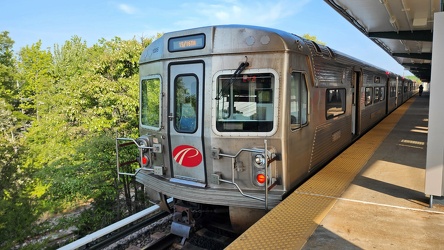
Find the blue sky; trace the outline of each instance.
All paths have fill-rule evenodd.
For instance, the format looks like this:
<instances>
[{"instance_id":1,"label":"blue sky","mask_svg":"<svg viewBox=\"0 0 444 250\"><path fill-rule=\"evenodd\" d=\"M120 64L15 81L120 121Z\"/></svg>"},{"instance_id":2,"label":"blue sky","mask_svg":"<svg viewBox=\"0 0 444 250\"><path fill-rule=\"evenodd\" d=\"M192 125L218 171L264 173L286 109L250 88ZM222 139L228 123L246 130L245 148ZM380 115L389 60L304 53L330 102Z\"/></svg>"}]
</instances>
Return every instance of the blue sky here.
<instances>
[{"instance_id":1,"label":"blue sky","mask_svg":"<svg viewBox=\"0 0 444 250\"><path fill-rule=\"evenodd\" d=\"M220 24L248 24L275 28L290 32L301 36L307 33L326 43L330 47L387 70L402 75L412 75L407 71L378 46L356 29L322 0L215 0L211 1L173 0L154 1L85 0L68 1L58 0L37 1L27 0L3 1L0 11L0 31L8 31L11 38L15 41L14 49L16 53L22 47L42 41L42 48L51 48L56 44L62 45L74 36L79 36L90 45L97 43L100 38L111 39L116 36L125 39L145 37L152 37L159 33L204 26Z\"/></svg>"}]
</instances>

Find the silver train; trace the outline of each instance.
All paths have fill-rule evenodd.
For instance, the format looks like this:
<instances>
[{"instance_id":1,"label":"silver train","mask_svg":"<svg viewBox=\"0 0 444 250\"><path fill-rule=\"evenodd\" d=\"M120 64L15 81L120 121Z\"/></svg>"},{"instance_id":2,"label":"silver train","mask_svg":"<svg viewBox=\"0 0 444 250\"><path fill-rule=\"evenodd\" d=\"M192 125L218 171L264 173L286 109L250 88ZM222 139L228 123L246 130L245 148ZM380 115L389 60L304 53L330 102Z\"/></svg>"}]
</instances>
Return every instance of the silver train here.
<instances>
[{"instance_id":1,"label":"silver train","mask_svg":"<svg viewBox=\"0 0 444 250\"><path fill-rule=\"evenodd\" d=\"M174 197L176 222L193 224L199 213L218 206L228 208L234 226L244 225L245 219L255 211L261 213L274 207L307 178L388 114L417 92L416 83L358 60L333 49L280 30L251 26L226 25L199 28L167 33L146 48L140 58L140 138L117 138L118 175L132 175L149 190L150 198L160 203L164 209L171 209L166 203L167 197ZM130 144L138 149L137 158L139 162L134 173L123 172L121 168L124 164L119 161L119 149Z\"/></svg>"}]
</instances>

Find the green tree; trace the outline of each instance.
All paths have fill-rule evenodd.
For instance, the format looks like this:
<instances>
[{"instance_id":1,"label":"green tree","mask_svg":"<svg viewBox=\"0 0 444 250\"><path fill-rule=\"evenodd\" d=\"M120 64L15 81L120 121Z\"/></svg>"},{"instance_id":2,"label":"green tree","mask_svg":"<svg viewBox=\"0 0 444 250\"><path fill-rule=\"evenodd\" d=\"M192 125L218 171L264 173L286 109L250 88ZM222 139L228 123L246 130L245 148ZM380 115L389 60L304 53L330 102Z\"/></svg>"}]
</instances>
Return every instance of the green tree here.
<instances>
[{"instance_id":1,"label":"green tree","mask_svg":"<svg viewBox=\"0 0 444 250\"><path fill-rule=\"evenodd\" d=\"M14 80L15 69L14 65L13 48L14 41L9 37L9 32L5 31L0 33L0 98L3 98L7 100L7 102L12 102L12 100L14 93L15 86L14 85L15 81Z\"/></svg>"},{"instance_id":2,"label":"green tree","mask_svg":"<svg viewBox=\"0 0 444 250\"><path fill-rule=\"evenodd\" d=\"M423 82L417 77L413 75L409 75L411 76L405 76L405 78L409 79L415 82L420 84L421 83Z\"/></svg>"},{"instance_id":3,"label":"green tree","mask_svg":"<svg viewBox=\"0 0 444 250\"><path fill-rule=\"evenodd\" d=\"M0 102L0 154L6 156L0 159L0 243L0 248L8 248L36 232L35 221L45 213L60 213L74 208L80 203L91 203L93 214L85 213L78 222L79 228L94 230L110 223L127 213L135 212L138 208L133 206L119 207L119 200L122 184L118 182L115 170L115 136L137 137L138 131L138 118L137 114L139 86L138 81L138 61L143 49L155 38L136 40L123 40L117 37L110 40L102 39L90 48L80 37L75 36L61 46L55 45L54 50L41 50L41 41L21 49L16 62L11 53L12 40L7 37L7 33L3 33L0 42L5 43L1 58L7 58L0 69L0 76L2 80Z\"/></svg>"},{"instance_id":4,"label":"green tree","mask_svg":"<svg viewBox=\"0 0 444 250\"><path fill-rule=\"evenodd\" d=\"M144 47L135 39L124 41L117 37L109 41L103 39L90 48L78 37L74 37L62 46L56 46L54 50L52 71L50 80L40 82L50 82L53 87L43 88L51 93L35 91L37 100L41 94L47 108L39 112L40 119L35 121L27 134L28 159L25 165L37 169L33 179L35 183L34 192L39 195L43 210L48 210L55 213L75 207L76 203L94 200L96 205L107 204L102 211L107 214L106 209L113 211L110 201L115 204L118 196L115 168L114 140L117 135L137 136L138 118L136 111L138 104L138 59ZM97 141L101 142L99 147Z\"/></svg>"},{"instance_id":5,"label":"green tree","mask_svg":"<svg viewBox=\"0 0 444 250\"><path fill-rule=\"evenodd\" d=\"M307 33L308 34L304 34L303 37L304 38L315 42L322 45L326 45L326 43L319 40L318 40L316 36L312 35L311 35Z\"/></svg>"},{"instance_id":6,"label":"green tree","mask_svg":"<svg viewBox=\"0 0 444 250\"><path fill-rule=\"evenodd\" d=\"M23 154L23 148L21 144L21 140L28 118L17 110L19 103L17 97L18 89L16 83L17 72L12 47L14 43L6 31L0 34L0 141L0 248L5 249L11 248L17 240L22 240L31 234L32 228L29 226L37 219L33 209L33 200L29 191L30 172L23 168L21 161Z\"/></svg>"},{"instance_id":7,"label":"green tree","mask_svg":"<svg viewBox=\"0 0 444 250\"><path fill-rule=\"evenodd\" d=\"M18 67L20 70L20 91L19 95L20 99L20 108L22 112L30 115L35 116L39 119L39 111L45 110L47 114L51 105L46 101L52 99L49 97L53 94L52 87L52 81L51 76L53 68L52 55L50 51L41 50L41 41L39 41L31 46L27 46L21 49L19 53L19 58Z\"/></svg>"}]
</instances>

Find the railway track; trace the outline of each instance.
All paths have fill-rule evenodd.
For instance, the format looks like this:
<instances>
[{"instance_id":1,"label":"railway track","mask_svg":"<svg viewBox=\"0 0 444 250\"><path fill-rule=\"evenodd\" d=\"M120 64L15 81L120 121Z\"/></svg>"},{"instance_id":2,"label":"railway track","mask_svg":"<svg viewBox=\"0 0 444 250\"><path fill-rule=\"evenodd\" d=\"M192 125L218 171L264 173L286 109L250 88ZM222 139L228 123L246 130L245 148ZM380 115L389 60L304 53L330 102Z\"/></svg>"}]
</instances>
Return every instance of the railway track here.
<instances>
[{"instance_id":1,"label":"railway track","mask_svg":"<svg viewBox=\"0 0 444 250\"><path fill-rule=\"evenodd\" d=\"M132 225L124 229L114 232L99 239L91 243L87 244L85 249L124 249L134 241L141 237L145 237L159 231L165 231L168 226L171 216L166 212L162 212Z\"/></svg>"},{"instance_id":2,"label":"railway track","mask_svg":"<svg viewBox=\"0 0 444 250\"><path fill-rule=\"evenodd\" d=\"M186 250L193 249L206 250L204 249L213 250L221 250L226 248L230 243L234 241L237 236L227 236L226 233L221 232L220 229L208 228L204 228L200 229L196 232L188 239L187 239L183 245L181 243L182 240L181 237L171 234L166 235L154 242L153 242L146 246L139 248L134 246L130 246L127 250L157 250L161 249L176 250Z\"/></svg>"},{"instance_id":3,"label":"railway track","mask_svg":"<svg viewBox=\"0 0 444 250\"><path fill-rule=\"evenodd\" d=\"M165 234L159 232L149 236L152 240L147 245L135 247L134 245L126 249L137 250L146 249L150 250L155 249L161 249L176 250L181 249L185 250L192 249L197 249L202 250L209 249L213 250L224 249L240 235L232 231L232 228L228 221L223 215L219 214L217 215L210 216L192 230L190 237L185 240L181 237L170 233L170 231ZM138 240L143 241L143 238Z\"/></svg>"},{"instance_id":4,"label":"railway track","mask_svg":"<svg viewBox=\"0 0 444 250\"><path fill-rule=\"evenodd\" d=\"M224 249L239 236L230 231L228 226L214 221L208 222L201 226L198 230L191 234L189 238L183 241L182 237L170 233L172 216L165 212L162 212L127 227L103 236L80 247L63 247L60 249L92 249L135 250L150 250L157 249L180 250L197 249L202 250L209 249L213 250Z\"/></svg>"}]
</instances>

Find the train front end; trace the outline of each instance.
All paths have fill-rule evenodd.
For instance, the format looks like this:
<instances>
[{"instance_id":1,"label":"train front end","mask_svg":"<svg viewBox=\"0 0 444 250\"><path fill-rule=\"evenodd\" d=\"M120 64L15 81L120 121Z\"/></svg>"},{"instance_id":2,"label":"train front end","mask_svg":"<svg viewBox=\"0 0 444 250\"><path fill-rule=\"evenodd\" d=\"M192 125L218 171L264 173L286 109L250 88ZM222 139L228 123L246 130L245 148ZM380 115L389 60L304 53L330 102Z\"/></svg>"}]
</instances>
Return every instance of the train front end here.
<instances>
[{"instance_id":1,"label":"train front end","mask_svg":"<svg viewBox=\"0 0 444 250\"><path fill-rule=\"evenodd\" d=\"M152 200L163 202L163 207L169 208L165 203L167 197L173 197L176 204L175 210L178 216L175 220L191 223L198 217L195 213L208 211L217 206L229 208L233 221L236 217L245 217L245 213L250 215L253 210L266 211L280 202L285 191L281 154L283 146L282 134L279 126L283 123L280 117L280 82L285 80L286 46L281 36L273 31L251 27L229 26L216 26L168 33L155 41L144 50L140 60L140 135L139 139L118 138L116 148L133 143L138 149L138 159L139 167L134 174L137 181L145 185ZM119 174L127 174L120 171L118 166Z\"/></svg>"}]
</instances>

